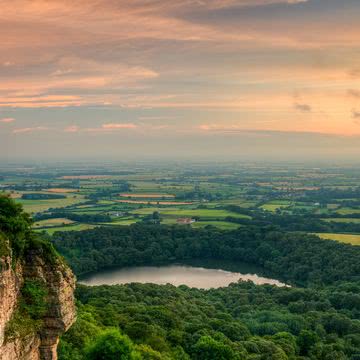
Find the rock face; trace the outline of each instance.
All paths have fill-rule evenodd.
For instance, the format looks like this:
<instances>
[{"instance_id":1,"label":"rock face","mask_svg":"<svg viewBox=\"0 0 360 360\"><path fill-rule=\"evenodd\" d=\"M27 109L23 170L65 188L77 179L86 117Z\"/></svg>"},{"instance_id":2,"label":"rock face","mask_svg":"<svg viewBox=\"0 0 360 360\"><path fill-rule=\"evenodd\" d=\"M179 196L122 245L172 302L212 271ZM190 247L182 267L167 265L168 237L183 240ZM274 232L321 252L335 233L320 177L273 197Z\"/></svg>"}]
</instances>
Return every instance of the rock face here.
<instances>
[{"instance_id":1,"label":"rock face","mask_svg":"<svg viewBox=\"0 0 360 360\"><path fill-rule=\"evenodd\" d=\"M0 257L0 360L57 360L56 352L59 336L71 326L75 320L76 315L74 298L75 278L70 269L59 259L49 262L45 259L42 250L30 250L24 258L14 263L10 255ZM6 331L9 323L13 317L19 305L22 287L26 280L40 280L47 289L46 301L48 305L45 314L39 323L39 327L25 335L8 337Z\"/></svg>"}]
</instances>

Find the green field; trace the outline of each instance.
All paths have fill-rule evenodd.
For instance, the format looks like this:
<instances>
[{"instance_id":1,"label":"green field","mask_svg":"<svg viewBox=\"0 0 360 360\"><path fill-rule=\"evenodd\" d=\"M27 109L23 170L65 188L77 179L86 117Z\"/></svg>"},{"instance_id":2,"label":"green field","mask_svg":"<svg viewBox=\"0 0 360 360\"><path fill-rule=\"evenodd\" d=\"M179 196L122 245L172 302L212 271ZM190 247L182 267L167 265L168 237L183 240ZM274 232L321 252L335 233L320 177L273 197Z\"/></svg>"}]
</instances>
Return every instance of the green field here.
<instances>
[{"instance_id":1,"label":"green field","mask_svg":"<svg viewBox=\"0 0 360 360\"><path fill-rule=\"evenodd\" d=\"M112 222L99 224L100 225L112 225L117 226L121 225L126 226L133 224L139 221L138 219L132 218L122 218L118 219L115 219L117 220Z\"/></svg>"},{"instance_id":2,"label":"green field","mask_svg":"<svg viewBox=\"0 0 360 360\"><path fill-rule=\"evenodd\" d=\"M288 207L289 205L278 204L274 204L268 203L270 204L265 204L261 206L260 207L264 210L274 212L278 209L285 208L283 207Z\"/></svg>"},{"instance_id":3,"label":"green field","mask_svg":"<svg viewBox=\"0 0 360 360\"><path fill-rule=\"evenodd\" d=\"M343 215L356 214L360 214L360 209L346 208L341 208L337 210L336 213Z\"/></svg>"},{"instance_id":4,"label":"green field","mask_svg":"<svg viewBox=\"0 0 360 360\"><path fill-rule=\"evenodd\" d=\"M46 227L56 227L64 225L66 225L74 223L73 221L65 218L56 218L52 219L48 219L39 221L35 223L34 223L33 227L35 228Z\"/></svg>"},{"instance_id":5,"label":"green field","mask_svg":"<svg viewBox=\"0 0 360 360\"><path fill-rule=\"evenodd\" d=\"M360 245L360 234L344 234L326 233L317 233L315 234L324 239L333 240L354 245Z\"/></svg>"},{"instance_id":6,"label":"green field","mask_svg":"<svg viewBox=\"0 0 360 360\"><path fill-rule=\"evenodd\" d=\"M159 211L161 215L167 216L186 217L198 217L202 219L223 219L229 216L233 217L238 218L250 219L250 216L245 215L236 213L221 209L178 209L166 208L162 209L160 208L156 209L147 208L143 209L139 209L132 212L135 214L139 214L141 215L150 214L154 211Z\"/></svg>"},{"instance_id":7,"label":"green field","mask_svg":"<svg viewBox=\"0 0 360 360\"><path fill-rule=\"evenodd\" d=\"M15 201L22 204L25 211L31 213L35 213L45 211L51 208L60 208L80 203L84 201L84 197L80 195L76 195L76 197L72 196L61 199L55 199L37 200L33 200L15 199Z\"/></svg>"},{"instance_id":8,"label":"green field","mask_svg":"<svg viewBox=\"0 0 360 360\"><path fill-rule=\"evenodd\" d=\"M198 221L200 222L196 222L191 225L194 228L202 228L206 226L211 225L223 230L233 230L239 228L240 225L238 224L222 221Z\"/></svg>"},{"instance_id":9,"label":"green field","mask_svg":"<svg viewBox=\"0 0 360 360\"><path fill-rule=\"evenodd\" d=\"M95 225L85 224L74 224L76 225L71 225L65 226L55 227L44 229L38 229L35 231L45 231L50 235L54 234L57 231L78 231L90 229L97 227Z\"/></svg>"}]
</instances>

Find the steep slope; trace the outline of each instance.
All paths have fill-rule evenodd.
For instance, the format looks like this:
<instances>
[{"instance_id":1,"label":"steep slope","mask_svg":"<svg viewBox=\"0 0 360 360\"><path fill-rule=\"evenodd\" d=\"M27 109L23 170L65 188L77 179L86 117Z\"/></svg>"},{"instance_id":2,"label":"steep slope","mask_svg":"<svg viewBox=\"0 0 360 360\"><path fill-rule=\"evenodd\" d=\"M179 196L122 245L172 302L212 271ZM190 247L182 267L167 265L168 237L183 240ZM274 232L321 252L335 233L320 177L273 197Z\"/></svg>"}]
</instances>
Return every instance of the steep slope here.
<instances>
[{"instance_id":1,"label":"steep slope","mask_svg":"<svg viewBox=\"0 0 360 360\"><path fill-rule=\"evenodd\" d=\"M76 317L74 298L75 279L71 271L48 243L38 238L31 232L29 219L19 206L15 204L8 198L0 197L0 360L7 360L52 360L57 359L56 351L59 336L71 326Z\"/></svg>"}]
</instances>

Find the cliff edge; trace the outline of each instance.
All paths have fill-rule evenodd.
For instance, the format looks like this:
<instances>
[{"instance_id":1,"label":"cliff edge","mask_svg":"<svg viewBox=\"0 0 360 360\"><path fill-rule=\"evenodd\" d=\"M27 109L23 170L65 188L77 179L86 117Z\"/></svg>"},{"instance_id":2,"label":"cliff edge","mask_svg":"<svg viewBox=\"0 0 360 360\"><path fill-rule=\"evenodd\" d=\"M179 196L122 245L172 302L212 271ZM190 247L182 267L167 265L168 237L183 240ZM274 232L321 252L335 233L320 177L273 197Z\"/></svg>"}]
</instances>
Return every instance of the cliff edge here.
<instances>
[{"instance_id":1,"label":"cliff edge","mask_svg":"<svg viewBox=\"0 0 360 360\"><path fill-rule=\"evenodd\" d=\"M29 217L22 211L21 207L13 203L11 199L4 197L0 197L0 360L57 360L57 347L59 336L69 328L75 320L76 316L74 296L75 278L71 271L47 241L37 237L31 230Z\"/></svg>"}]
</instances>

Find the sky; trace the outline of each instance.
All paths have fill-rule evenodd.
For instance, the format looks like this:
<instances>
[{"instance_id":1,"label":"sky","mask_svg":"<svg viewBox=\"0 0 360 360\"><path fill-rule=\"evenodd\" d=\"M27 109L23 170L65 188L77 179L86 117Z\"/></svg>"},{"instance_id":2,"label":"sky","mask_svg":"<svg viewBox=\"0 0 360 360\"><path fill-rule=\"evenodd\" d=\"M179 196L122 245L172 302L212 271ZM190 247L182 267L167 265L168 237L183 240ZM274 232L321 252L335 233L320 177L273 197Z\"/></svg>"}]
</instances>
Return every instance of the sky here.
<instances>
[{"instance_id":1,"label":"sky","mask_svg":"<svg viewBox=\"0 0 360 360\"><path fill-rule=\"evenodd\" d=\"M360 155L360 0L352 0L66 0L62 1L44 0L0 0L0 159L43 159L100 158L117 159L140 158L269 159L325 159L356 160Z\"/></svg>"}]
</instances>

